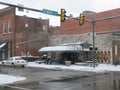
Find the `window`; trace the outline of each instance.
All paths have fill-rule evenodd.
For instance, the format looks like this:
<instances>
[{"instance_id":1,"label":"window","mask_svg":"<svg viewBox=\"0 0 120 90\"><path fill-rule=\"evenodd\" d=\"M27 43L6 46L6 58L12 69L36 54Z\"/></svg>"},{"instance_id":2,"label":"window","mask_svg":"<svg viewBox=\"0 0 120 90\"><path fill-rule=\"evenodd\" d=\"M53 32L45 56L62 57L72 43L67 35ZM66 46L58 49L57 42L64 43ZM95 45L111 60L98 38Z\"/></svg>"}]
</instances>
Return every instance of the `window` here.
<instances>
[{"instance_id":1,"label":"window","mask_svg":"<svg viewBox=\"0 0 120 90\"><path fill-rule=\"evenodd\" d=\"M116 44L115 47L115 55L118 55L118 48Z\"/></svg>"},{"instance_id":2,"label":"window","mask_svg":"<svg viewBox=\"0 0 120 90\"><path fill-rule=\"evenodd\" d=\"M47 26L45 25L44 24L42 28L44 29L42 30L47 30Z\"/></svg>"},{"instance_id":3,"label":"window","mask_svg":"<svg viewBox=\"0 0 120 90\"><path fill-rule=\"evenodd\" d=\"M16 60L22 60L22 58L18 58L20 57L16 58L14 59Z\"/></svg>"},{"instance_id":4,"label":"window","mask_svg":"<svg viewBox=\"0 0 120 90\"><path fill-rule=\"evenodd\" d=\"M13 60L13 58L8 58L8 60Z\"/></svg>"},{"instance_id":5,"label":"window","mask_svg":"<svg viewBox=\"0 0 120 90\"><path fill-rule=\"evenodd\" d=\"M11 22L8 22L8 33L12 32L11 31Z\"/></svg>"},{"instance_id":6,"label":"window","mask_svg":"<svg viewBox=\"0 0 120 90\"><path fill-rule=\"evenodd\" d=\"M4 23L3 26L3 34L6 34L6 28L7 30L6 26L6 23Z\"/></svg>"},{"instance_id":7,"label":"window","mask_svg":"<svg viewBox=\"0 0 120 90\"><path fill-rule=\"evenodd\" d=\"M42 28L45 33L47 33L47 26L45 25L43 25Z\"/></svg>"}]
</instances>

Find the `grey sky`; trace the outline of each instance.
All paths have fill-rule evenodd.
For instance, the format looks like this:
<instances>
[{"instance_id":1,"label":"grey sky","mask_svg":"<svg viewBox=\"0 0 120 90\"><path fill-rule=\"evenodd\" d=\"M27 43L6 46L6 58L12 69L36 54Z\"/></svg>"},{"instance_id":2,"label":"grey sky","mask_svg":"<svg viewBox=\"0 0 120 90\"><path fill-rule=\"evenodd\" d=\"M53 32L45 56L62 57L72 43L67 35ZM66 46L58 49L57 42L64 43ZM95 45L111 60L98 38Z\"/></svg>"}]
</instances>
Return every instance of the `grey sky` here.
<instances>
[{"instance_id":1,"label":"grey sky","mask_svg":"<svg viewBox=\"0 0 120 90\"><path fill-rule=\"evenodd\" d=\"M28 7L42 10L43 9L47 9L57 11L59 13L60 13L60 9L63 8L66 10L67 14L67 15L72 14L73 14L74 17L79 16L79 14L86 10L88 10L98 12L102 12L108 10L119 8L120 8L120 0L0 0L2 2L9 3L17 5L18 4L22 4L26 7ZM48 18L50 19L50 25L59 25L60 19L59 17L58 17L47 15L35 13L34 15L37 17ZM33 13L29 12L31 13L26 13L29 15L27 16L32 15L33 15ZM3 8L2 4L1 6L0 4L0 8Z\"/></svg>"}]
</instances>

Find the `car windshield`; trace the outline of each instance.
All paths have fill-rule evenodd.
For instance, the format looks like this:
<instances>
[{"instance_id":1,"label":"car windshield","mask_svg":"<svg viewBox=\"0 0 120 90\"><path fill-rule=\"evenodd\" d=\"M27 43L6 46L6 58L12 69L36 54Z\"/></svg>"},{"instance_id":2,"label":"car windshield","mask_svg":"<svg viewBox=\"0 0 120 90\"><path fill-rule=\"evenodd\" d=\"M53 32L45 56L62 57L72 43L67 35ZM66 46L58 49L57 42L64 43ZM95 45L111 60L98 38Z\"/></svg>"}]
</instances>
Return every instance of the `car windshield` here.
<instances>
[{"instance_id":1,"label":"car windshield","mask_svg":"<svg viewBox=\"0 0 120 90\"><path fill-rule=\"evenodd\" d=\"M18 57L19 58L15 58L15 60L22 60L22 58Z\"/></svg>"},{"instance_id":2,"label":"car windshield","mask_svg":"<svg viewBox=\"0 0 120 90\"><path fill-rule=\"evenodd\" d=\"M8 58L8 60L13 60L13 58Z\"/></svg>"}]
</instances>

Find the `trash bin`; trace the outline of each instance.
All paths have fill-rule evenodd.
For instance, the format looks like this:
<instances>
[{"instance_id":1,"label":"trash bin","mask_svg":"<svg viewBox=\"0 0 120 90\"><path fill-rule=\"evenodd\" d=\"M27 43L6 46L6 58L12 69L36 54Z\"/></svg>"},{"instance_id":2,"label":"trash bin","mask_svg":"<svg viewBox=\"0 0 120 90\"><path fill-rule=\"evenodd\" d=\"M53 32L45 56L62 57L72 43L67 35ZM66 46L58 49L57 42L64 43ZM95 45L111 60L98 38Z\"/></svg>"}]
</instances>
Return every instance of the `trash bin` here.
<instances>
[{"instance_id":1,"label":"trash bin","mask_svg":"<svg viewBox=\"0 0 120 90\"><path fill-rule=\"evenodd\" d=\"M71 61L65 61L65 65L68 66L72 65L71 64Z\"/></svg>"}]
</instances>

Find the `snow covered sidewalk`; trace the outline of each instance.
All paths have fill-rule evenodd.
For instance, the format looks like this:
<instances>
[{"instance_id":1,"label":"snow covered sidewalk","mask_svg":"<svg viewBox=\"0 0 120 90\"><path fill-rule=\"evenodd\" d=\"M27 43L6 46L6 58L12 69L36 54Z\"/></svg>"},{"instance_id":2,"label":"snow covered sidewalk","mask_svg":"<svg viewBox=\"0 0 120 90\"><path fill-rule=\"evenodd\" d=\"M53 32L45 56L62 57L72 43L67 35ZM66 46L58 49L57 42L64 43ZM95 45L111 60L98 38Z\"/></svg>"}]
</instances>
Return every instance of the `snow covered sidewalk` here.
<instances>
[{"instance_id":1,"label":"snow covered sidewalk","mask_svg":"<svg viewBox=\"0 0 120 90\"><path fill-rule=\"evenodd\" d=\"M28 67L36 67L50 69L66 69L71 70L84 71L96 72L100 72L113 71L120 71L120 65L115 66L110 64L102 64L96 65L98 66L94 68L89 66L82 66L78 64L79 65L72 65L68 66L64 65L50 65L42 64L38 64L33 62L29 62L27 66Z\"/></svg>"}]
</instances>

